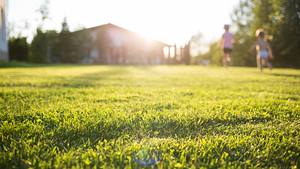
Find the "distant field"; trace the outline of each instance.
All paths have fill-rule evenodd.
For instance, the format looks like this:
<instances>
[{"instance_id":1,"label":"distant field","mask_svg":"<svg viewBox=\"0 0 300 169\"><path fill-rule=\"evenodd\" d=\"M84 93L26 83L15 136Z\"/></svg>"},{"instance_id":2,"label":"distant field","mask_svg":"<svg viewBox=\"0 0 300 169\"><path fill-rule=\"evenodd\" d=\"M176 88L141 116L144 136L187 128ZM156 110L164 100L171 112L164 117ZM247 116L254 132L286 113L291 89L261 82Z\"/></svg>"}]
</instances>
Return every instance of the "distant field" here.
<instances>
[{"instance_id":1,"label":"distant field","mask_svg":"<svg viewBox=\"0 0 300 169\"><path fill-rule=\"evenodd\" d=\"M288 69L275 69L271 72L267 70L262 73L254 68L222 68L190 66L48 66L29 67L5 68L0 69L0 168L94 168L138 168L142 167L155 168L260 168L300 168L300 70Z\"/></svg>"}]
</instances>

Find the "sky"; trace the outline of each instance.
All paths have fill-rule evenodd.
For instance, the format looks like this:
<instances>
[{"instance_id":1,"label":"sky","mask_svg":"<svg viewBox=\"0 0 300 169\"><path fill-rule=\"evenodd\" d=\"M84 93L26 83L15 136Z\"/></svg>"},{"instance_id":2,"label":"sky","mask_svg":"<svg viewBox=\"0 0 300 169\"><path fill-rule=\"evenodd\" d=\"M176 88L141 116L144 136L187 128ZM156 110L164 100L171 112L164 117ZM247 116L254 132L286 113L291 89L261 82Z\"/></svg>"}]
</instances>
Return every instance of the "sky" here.
<instances>
[{"instance_id":1,"label":"sky","mask_svg":"<svg viewBox=\"0 0 300 169\"><path fill-rule=\"evenodd\" d=\"M49 0L49 18L44 24L43 29L53 29L60 30L62 21L66 17L71 31L77 30L84 27L87 28L103 24L110 23L120 26L124 28L138 33L148 38L162 41L171 44L183 44L187 42L192 35L201 32L202 36L203 42L207 43L219 39L223 31L223 25L231 23L230 15L233 9L237 4L239 0L83 0ZM8 13L8 19L12 34L21 33L21 35L28 36L30 40L33 35L41 17L38 13L37 10L45 0L9 0Z\"/></svg>"}]
</instances>

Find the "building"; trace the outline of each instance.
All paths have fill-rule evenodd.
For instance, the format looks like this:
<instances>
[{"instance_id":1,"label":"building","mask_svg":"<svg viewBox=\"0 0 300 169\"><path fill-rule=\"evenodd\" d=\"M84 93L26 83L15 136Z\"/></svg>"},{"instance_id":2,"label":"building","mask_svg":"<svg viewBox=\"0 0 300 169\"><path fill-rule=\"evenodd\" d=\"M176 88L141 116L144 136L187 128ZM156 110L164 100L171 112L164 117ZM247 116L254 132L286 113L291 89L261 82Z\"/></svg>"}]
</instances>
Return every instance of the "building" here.
<instances>
[{"instance_id":1,"label":"building","mask_svg":"<svg viewBox=\"0 0 300 169\"><path fill-rule=\"evenodd\" d=\"M135 33L120 27L109 23L110 24L106 24L82 30L71 33L71 36L75 37L80 44L80 52L76 52L85 56L81 56L83 63L110 64L161 64L165 63L164 48L170 46L162 42L153 40L149 40Z\"/></svg>"},{"instance_id":2,"label":"building","mask_svg":"<svg viewBox=\"0 0 300 169\"><path fill-rule=\"evenodd\" d=\"M8 52L7 35L7 26L6 28L7 22L7 1L3 0L0 0L0 61L7 61L9 60L8 56Z\"/></svg>"}]
</instances>

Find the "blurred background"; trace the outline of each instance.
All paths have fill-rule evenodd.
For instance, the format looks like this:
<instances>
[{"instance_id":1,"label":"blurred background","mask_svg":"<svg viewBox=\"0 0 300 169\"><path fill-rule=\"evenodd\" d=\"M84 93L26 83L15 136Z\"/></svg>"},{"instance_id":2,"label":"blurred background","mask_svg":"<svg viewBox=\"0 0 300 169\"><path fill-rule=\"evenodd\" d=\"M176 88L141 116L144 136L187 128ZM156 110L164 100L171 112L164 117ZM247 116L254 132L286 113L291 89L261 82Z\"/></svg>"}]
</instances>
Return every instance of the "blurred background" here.
<instances>
[{"instance_id":1,"label":"blurred background","mask_svg":"<svg viewBox=\"0 0 300 169\"><path fill-rule=\"evenodd\" d=\"M90 64L186 64L221 65L223 54L219 45L219 41L224 31L222 26L229 23L230 29L234 34L235 42L232 57L232 64L236 66L256 66L255 51L252 47L256 40L255 31L259 28L263 28L267 35L267 39L270 43L274 52L274 65L284 67L300 67L300 0L228 0L224 1L212 0L208 1L186 0L149 0L88 0L84 1L74 0L33 0L29 1L19 0L0 0L1 16L1 26L0 59L4 61L14 61L38 63L67 63Z\"/></svg>"}]
</instances>

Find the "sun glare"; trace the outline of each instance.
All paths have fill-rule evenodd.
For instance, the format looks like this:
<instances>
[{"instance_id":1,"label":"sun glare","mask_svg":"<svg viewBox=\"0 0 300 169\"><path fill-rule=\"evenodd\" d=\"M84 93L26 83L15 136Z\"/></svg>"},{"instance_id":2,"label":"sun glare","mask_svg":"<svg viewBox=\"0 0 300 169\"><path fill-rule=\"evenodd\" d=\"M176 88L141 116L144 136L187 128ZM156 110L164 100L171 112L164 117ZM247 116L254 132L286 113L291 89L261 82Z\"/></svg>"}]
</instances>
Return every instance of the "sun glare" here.
<instances>
[{"instance_id":1,"label":"sun glare","mask_svg":"<svg viewBox=\"0 0 300 169\"><path fill-rule=\"evenodd\" d=\"M213 40L219 37L222 30L222 24L230 22L230 12L238 0L231 0L221 1L213 0L209 1L187 0L150 0L152 1L144 0L105 0L101 1L93 0L80 1L60 0L49 0L49 19L45 22L44 27L48 29L53 29L60 30L63 18L66 17L71 31L83 27L87 28L97 26L108 23L114 24L135 32L148 38L162 41L169 44L173 44L184 45L194 33L202 32L204 38L209 41ZM36 10L41 4L43 0L32 0L32 4L21 0L10 1L9 15L10 21L16 23L15 27L21 30L27 34L32 34L37 25L37 14ZM24 28L24 21L30 23L28 30ZM216 6L216 1L220 4ZM26 16L22 15L26 12ZM19 11L17 13L13 11Z\"/></svg>"}]
</instances>

